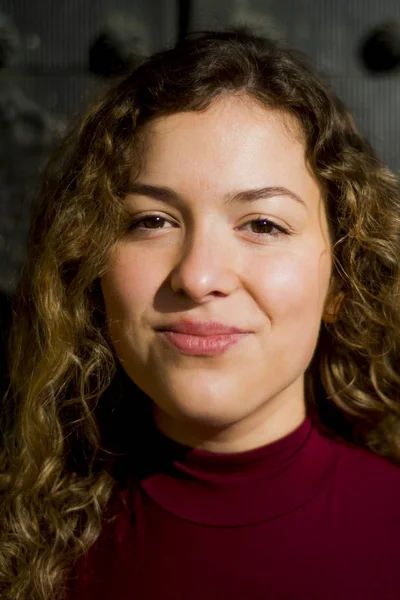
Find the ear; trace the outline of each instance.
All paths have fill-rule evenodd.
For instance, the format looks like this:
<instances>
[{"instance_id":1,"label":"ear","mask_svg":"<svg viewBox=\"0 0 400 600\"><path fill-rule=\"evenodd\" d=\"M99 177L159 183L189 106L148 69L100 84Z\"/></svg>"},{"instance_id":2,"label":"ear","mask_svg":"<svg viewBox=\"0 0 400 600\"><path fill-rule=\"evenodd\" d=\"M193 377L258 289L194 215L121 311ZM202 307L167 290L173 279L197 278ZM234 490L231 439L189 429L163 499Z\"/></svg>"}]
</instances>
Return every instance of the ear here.
<instances>
[{"instance_id":1,"label":"ear","mask_svg":"<svg viewBox=\"0 0 400 600\"><path fill-rule=\"evenodd\" d=\"M336 290L331 290L327 298L322 316L322 321L326 323L332 323L336 321L336 318L340 308L341 303L344 297L344 293Z\"/></svg>"}]
</instances>

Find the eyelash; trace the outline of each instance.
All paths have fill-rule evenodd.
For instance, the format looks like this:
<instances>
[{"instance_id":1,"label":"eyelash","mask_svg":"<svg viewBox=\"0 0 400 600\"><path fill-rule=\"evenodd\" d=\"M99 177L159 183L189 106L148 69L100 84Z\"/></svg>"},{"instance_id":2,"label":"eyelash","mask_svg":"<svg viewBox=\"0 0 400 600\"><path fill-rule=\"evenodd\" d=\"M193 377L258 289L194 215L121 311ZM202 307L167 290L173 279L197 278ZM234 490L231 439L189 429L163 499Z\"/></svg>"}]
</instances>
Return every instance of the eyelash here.
<instances>
[{"instance_id":1,"label":"eyelash","mask_svg":"<svg viewBox=\"0 0 400 600\"><path fill-rule=\"evenodd\" d=\"M254 233L254 235L264 237L266 236L271 237L278 237L283 234L284 235L291 235L291 232L287 229L277 224L271 220L267 218L263 217L264 218L253 219L244 224L255 223L266 223L266 226L271 226L275 229L275 233ZM160 219L166 222L169 220L159 215L149 214L151 215L145 215L133 220L129 226L129 231L135 231L139 230L138 224L145 221L152 220ZM153 231L164 228L145 229L144 228L141 230L146 232Z\"/></svg>"}]
</instances>

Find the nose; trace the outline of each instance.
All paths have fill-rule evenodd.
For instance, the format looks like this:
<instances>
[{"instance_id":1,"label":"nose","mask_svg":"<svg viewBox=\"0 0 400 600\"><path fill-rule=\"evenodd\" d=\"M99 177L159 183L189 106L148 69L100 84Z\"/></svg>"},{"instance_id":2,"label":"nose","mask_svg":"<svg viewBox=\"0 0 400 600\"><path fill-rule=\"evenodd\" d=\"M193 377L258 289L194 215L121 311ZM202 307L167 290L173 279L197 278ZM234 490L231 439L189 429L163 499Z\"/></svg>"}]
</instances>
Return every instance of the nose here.
<instances>
[{"instance_id":1,"label":"nose","mask_svg":"<svg viewBox=\"0 0 400 600\"><path fill-rule=\"evenodd\" d=\"M170 286L174 292L186 295L196 302L200 302L212 296L222 296L231 294L239 285L239 276L235 254L231 245L224 235L203 231L192 235L183 245L177 263L170 274Z\"/></svg>"}]
</instances>

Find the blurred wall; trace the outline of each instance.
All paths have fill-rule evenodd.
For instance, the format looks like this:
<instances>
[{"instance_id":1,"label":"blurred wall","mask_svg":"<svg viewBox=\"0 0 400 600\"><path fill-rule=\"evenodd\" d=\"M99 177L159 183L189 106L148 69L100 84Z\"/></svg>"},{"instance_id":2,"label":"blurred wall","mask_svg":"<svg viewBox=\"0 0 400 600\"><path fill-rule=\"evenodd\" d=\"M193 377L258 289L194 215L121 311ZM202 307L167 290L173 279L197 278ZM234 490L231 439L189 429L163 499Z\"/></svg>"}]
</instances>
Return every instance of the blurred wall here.
<instances>
[{"instance_id":1,"label":"blurred wall","mask_svg":"<svg viewBox=\"0 0 400 600\"><path fill-rule=\"evenodd\" d=\"M218 29L219 25L242 23L247 23L260 33L271 34L286 40L294 47L305 53L310 61L338 93L353 112L362 131L369 139L380 156L397 173L400 169L400 70L374 75L365 69L358 55L361 42L374 28L388 21L400 20L400 2L395 0L234 0L225 2L220 0L200 0L194 3L193 24L194 28L211 27ZM398 42L400 55L400 38Z\"/></svg>"},{"instance_id":2,"label":"blurred wall","mask_svg":"<svg viewBox=\"0 0 400 600\"><path fill-rule=\"evenodd\" d=\"M63 132L68 122L74 118L103 84L102 78L89 73L89 48L99 35L105 32L119 32L117 42L124 52L129 46L142 55L149 54L175 41L176 29L175 3L168 0L56 0L0 0L0 37L8 37L10 49L8 62L0 71L0 293L12 294L15 290L21 265L25 255L26 239L29 222L29 204L35 193L39 173L52 148Z\"/></svg>"},{"instance_id":3,"label":"blurred wall","mask_svg":"<svg viewBox=\"0 0 400 600\"><path fill-rule=\"evenodd\" d=\"M0 0L0 37L9 28L9 64L0 70L0 291L13 294L25 253L26 235L29 222L29 202L35 192L39 172L52 147L70 121L102 84L101 78L89 73L89 47L103 31L120 31L119 44L132 47L140 54L150 53L174 42L177 35L179 3L171 0ZM373 75L366 71L358 57L360 41L374 27L389 19L400 18L400 3L394 0L198 0L191 2L190 29L219 29L230 25L247 24L259 33L285 39L304 52L351 108L363 132L370 140L381 157L397 172L400 168L398 109L400 97L400 75L398 71Z\"/></svg>"}]
</instances>

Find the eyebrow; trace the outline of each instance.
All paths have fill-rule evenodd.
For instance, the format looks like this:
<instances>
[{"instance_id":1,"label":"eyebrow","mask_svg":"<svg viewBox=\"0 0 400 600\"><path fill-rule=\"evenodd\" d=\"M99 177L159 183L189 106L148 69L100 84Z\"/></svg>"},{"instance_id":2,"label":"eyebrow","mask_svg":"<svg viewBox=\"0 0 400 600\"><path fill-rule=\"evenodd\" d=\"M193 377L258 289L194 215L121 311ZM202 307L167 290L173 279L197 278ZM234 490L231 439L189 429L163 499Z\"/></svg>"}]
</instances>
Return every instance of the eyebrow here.
<instances>
[{"instance_id":1,"label":"eyebrow","mask_svg":"<svg viewBox=\"0 0 400 600\"><path fill-rule=\"evenodd\" d=\"M252 189L229 193L225 197L224 204L228 204L254 202L261 199L277 196L287 196L307 208L305 201L297 194L291 190L283 186L267 186L260 188ZM178 204L183 201L183 197L171 188L146 184L138 182L133 182L129 184L126 195L144 195L165 202L172 204Z\"/></svg>"}]
</instances>

